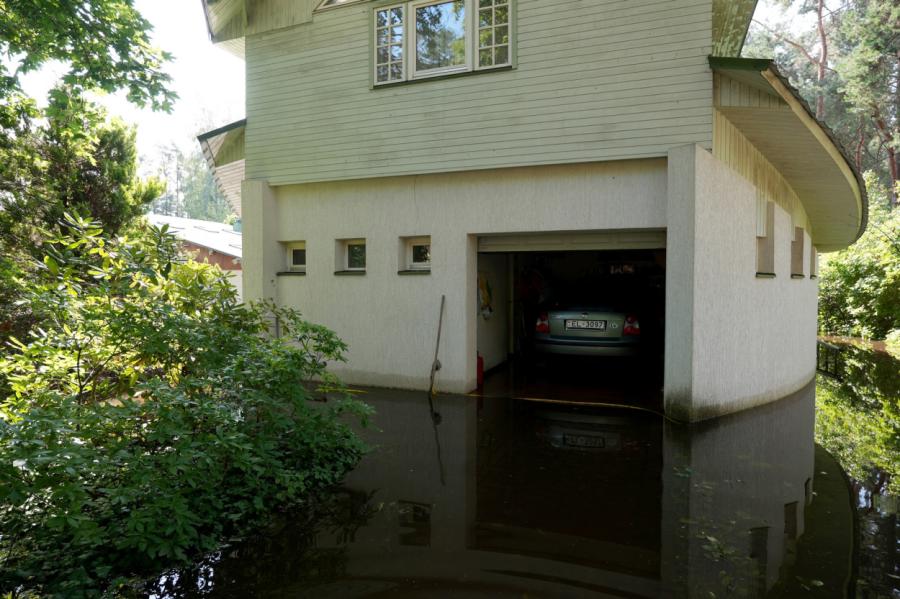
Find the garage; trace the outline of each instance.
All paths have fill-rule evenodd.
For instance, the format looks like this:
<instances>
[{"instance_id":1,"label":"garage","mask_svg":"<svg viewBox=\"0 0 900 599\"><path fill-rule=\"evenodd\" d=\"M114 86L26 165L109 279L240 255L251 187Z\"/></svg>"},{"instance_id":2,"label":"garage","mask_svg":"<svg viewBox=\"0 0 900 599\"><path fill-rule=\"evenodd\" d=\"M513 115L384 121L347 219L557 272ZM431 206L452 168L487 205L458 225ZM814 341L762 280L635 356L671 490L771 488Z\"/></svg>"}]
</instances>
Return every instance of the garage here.
<instances>
[{"instance_id":1,"label":"garage","mask_svg":"<svg viewBox=\"0 0 900 599\"><path fill-rule=\"evenodd\" d=\"M601 405L612 404L661 410L662 400L665 311L665 234L664 230L492 235L478 238L478 283L477 344L479 371L479 392L485 396L515 397L526 400Z\"/></svg>"}]
</instances>

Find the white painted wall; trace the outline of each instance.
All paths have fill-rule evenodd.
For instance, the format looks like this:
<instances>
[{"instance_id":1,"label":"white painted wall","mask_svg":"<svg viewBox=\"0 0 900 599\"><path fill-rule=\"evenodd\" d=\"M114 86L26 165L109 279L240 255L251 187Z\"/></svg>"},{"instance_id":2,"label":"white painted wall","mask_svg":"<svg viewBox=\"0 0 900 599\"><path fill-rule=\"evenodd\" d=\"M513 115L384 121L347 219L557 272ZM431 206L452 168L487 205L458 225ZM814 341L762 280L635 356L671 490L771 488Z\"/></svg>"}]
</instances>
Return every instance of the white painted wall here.
<instances>
[{"instance_id":1,"label":"white painted wall","mask_svg":"<svg viewBox=\"0 0 900 599\"><path fill-rule=\"evenodd\" d=\"M333 369L349 383L419 389L426 388L435 346L441 294L447 297L437 387L440 391L465 392L475 388L477 235L510 232L665 228L666 164L664 159L643 160L525 168L310 184L270 188L260 181L245 182L245 298L275 297L280 304L298 307L309 320L331 327L349 344L348 362ZM423 276L397 275L400 236L432 235L432 274ZM363 277L334 276L335 238L367 238L367 273ZM306 241L307 277L275 276L284 266L280 242Z\"/></svg>"},{"instance_id":2,"label":"white painted wall","mask_svg":"<svg viewBox=\"0 0 900 599\"><path fill-rule=\"evenodd\" d=\"M669 152L668 245L666 359L666 411L679 418L699 420L750 407L789 395L813 379L815 368L817 281L809 278L808 259L803 279L791 279L790 255L793 232L790 215L777 205L775 209L775 279L756 278L756 188L748 181L698 146L685 146ZM804 238L806 256L810 247L809 237Z\"/></svg>"},{"instance_id":3,"label":"white painted wall","mask_svg":"<svg viewBox=\"0 0 900 599\"><path fill-rule=\"evenodd\" d=\"M484 359L484 367L486 371L499 365L507 360L509 345L509 319L510 305L508 256L503 254L478 254L478 278L484 277L490 286L492 301L492 311L487 315L480 310L476 311L477 327L477 351Z\"/></svg>"}]
</instances>

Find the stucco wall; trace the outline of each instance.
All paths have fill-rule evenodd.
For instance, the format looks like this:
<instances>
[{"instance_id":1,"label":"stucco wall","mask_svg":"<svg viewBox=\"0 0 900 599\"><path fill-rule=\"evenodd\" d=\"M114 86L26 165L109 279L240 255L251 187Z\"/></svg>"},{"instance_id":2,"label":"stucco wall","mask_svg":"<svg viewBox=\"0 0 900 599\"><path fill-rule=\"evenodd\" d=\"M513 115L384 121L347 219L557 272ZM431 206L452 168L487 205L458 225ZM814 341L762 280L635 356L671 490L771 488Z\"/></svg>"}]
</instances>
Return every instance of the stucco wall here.
<instances>
[{"instance_id":1,"label":"stucco wall","mask_svg":"<svg viewBox=\"0 0 900 599\"><path fill-rule=\"evenodd\" d=\"M669 173L666 374L666 410L674 416L687 420L698 420L740 410L786 396L804 386L814 376L815 360L817 281L809 277L809 259L805 260L804 278L791 278L791 244L793 233L790 216L781 207L775 206L775 278L756 277L756 189L751 183L698 146L686 146L669 152ZM810 240L804 235L804 255L809 256Z\"/></svg>"},{"instance_id":2,"label":"stucco wall","mask_svg":"<svg viewBox=\"0 0 900 599\"><path fill-rule=\"evenodd\" d=\"M311 184L270 188L262 181L249 181L244 184L245 297L272 297L282 304L298 307L308 319L334 329L349 345L348 363L334 368L348 382L393 387L426 389L436 340L441 294L446 298L437 387L440 391L465 392L474 388L476 356L477 235L510 232L664 228L666 207L666 164L664 159L511 169ZM400 236L431 235L432 267L431 275L403 276L397 274ZM335 276L335 239L360 238L367 239L367 273L363 276ZM307 276L277 276L284 258L281 242L306 241Z\"/></svg>"}]
</instances>

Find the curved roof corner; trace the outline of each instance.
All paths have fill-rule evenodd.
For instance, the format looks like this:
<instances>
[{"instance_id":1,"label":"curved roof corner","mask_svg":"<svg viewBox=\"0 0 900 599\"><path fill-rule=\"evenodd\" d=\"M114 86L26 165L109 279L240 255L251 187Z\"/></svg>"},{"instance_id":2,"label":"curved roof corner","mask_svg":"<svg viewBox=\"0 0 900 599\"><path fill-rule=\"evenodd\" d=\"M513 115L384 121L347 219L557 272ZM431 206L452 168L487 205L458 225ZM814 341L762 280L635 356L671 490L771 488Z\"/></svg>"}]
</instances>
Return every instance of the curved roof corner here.
<instances>
[{"instance_id":1,"label":"curved roof corner","mask_svg":"<svg viewBox=\"0 0 900 599\"><path fill-rule=\"evenodd\" d=\"M740 98L718 101L716 108L737 127L785 178L800 198L810 222L814 245L822 252L835 251L849 246L861 236L867 226L868 202L864 180L829 127L817 118L798 92L779 71L772 60L722 57L710 56L709 61L712 70L775 98L781 102L742 102Z\"/></svg>"}]
</instances>

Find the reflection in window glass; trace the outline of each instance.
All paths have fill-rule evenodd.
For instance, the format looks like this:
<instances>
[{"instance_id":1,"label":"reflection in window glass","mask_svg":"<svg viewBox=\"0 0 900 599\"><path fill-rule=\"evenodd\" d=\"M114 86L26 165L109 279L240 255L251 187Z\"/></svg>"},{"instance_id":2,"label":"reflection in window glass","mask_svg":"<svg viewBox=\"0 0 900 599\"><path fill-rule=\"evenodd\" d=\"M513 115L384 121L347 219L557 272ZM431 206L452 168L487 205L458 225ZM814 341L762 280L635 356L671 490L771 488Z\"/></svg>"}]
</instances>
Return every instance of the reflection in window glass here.
<instances>
[{"instance_id":1,"label":"reflection in window glass","mask_svg":"<svg viewBox=\"0 0 900 599\"><path fill-rule=\"evenodd\" d=\"M360 2L362 0L323 0L318 6L317 10L321 10L321 9L339 6L347 4L351 4L356 2Z\"/></svg>"},{"instance_id":2,"label":"reflection in window glass","mask_svg":"<svg viewBox=\"0 0 900 599\"><path fill-rule=\"evenodd\" d=\"M465 8L465 2L461 0L455 0L416 7L415 12L416 34L416 70L424 70L444 69L466 65Z\"/></svg>"},{"instance_id":3,"label":"reflection in window glass","mask_svg":"<svg viewBox=\"0 0 900 599\"><path fill-rule=\"evenodd\" d=\"M366 268L366 247L364 243L349 243L347 246L347 268L359 270Z\"/></svg>"},{"instance_id":4,"label":"reflection in window glass","mask_svg":"<svg viewBox=\"0 0 900 599\"><path fill-rule=\"evenodd\" d=\"M510 60L509 47L510 40L509 27L509 5L508 0L478 0L479 9L478 14L478 67L488 67L508 64Z\"/></svg>"},{"instance_id":5,"label":"reflection in window glass","mask_svg":"<svg viewBox=\"0 0 900 599\"><path fill-rule=\"evenodd\" d=\"M414 244L412 247L412 264L418 266L424 266L429 265L431 261L430 256L430 245L424 244Z\"/></svg>"},{"instance_id":6,"label":"reflection in window glass","mask_svg":"<svg viewBox=\"0 0 900 599\"><path fill-rule=\"evenodd\" d=\"M292 266L297 267L301 267L306 265L306 249L292 249Z\"/></svg>"},{"instance_id":7,"label":"reflection in window glass","mask_svg":"<svg viewBox=\"0 0 900 599\"><path fill-rule=\"evenodd\" d=\"M375 16L376 29L375 36L375 43L376 83L381 83L404 80L403 53L403 7L393 7L376 11Z\"/></svg>"}]
</instances>

